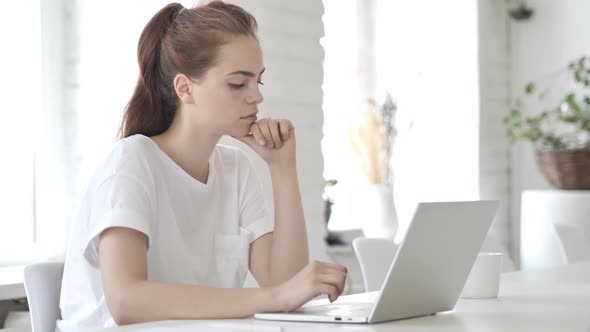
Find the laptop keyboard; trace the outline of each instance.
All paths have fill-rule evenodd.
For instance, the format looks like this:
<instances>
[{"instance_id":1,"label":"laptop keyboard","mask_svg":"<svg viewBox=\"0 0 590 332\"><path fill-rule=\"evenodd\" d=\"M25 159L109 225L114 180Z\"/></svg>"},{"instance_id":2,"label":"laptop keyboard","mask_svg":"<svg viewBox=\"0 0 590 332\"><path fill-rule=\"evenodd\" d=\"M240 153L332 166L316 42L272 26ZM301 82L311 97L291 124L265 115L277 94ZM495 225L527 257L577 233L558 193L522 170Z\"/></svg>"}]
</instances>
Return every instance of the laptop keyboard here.
<instances>
[{"instance_id":1,"label":"laptop keyboard","mask_svg":"<svg viewBox=\"0 0 590 332\"><path fill-rule=\"evenodd\" d=\"M302 307L295 312L315 315L342 316L361 317L368 317L372 308L373 304L367 303L348 303L344 304L327 304L311 306Z\"/></svg>"}]
</instances>

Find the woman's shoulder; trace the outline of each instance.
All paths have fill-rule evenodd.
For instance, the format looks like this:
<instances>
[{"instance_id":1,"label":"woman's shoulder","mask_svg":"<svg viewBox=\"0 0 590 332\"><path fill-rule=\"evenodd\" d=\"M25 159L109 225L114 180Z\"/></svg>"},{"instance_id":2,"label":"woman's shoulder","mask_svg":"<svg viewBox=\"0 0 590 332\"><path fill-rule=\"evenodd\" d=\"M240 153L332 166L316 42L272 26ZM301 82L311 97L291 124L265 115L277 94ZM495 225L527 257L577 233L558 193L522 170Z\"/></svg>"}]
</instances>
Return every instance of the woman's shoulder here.
<instances>
[{"instance_id":1,"label":"woman's shoulder","mask_svg":"<svg viewBox=\"0 0 590 332\"><path fill-rule=\"evenodd\" d=\"M122 168L137 167L145 166L154 156L156 143L151 140L150 138L140 134L136 134L122 139L118 142L114 146L109 159L121 170Z\"/></svg>"},{"instance_id":2,"label":"woman's shoulder","mask_svg":"<svg viewBox=\"0 0 590 332\"><path fill-rule=\"evenodd\" d=\"M150 145L155 144L149 137L141 135L135 135L119 140L113 147L111 151L103 161L94 176L99 179L103 179L117 175L132 175L138 177L151 173L150 163L154 157L154 147Z\"/></svg>"}]
</instances>

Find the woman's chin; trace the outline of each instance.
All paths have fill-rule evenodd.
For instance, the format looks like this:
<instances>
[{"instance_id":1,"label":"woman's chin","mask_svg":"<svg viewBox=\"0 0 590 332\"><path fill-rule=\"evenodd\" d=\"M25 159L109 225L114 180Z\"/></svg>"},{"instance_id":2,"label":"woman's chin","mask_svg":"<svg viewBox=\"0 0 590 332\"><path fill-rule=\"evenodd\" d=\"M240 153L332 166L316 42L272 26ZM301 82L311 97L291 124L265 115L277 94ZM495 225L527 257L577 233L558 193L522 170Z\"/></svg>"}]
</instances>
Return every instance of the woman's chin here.
<instances>
[{"instance_id":1,"label":"woman's chin","mask_svg":"<svg viewBox=\"0 0 590 332\"><path fill-rule=\"evenodd\" d=\"M235 130L231 133L228 135L236 138L242 138L248 136L250 133L250 129L249 127L245 129L243 128L242 128Z\"/></svg>"}]
</instances>

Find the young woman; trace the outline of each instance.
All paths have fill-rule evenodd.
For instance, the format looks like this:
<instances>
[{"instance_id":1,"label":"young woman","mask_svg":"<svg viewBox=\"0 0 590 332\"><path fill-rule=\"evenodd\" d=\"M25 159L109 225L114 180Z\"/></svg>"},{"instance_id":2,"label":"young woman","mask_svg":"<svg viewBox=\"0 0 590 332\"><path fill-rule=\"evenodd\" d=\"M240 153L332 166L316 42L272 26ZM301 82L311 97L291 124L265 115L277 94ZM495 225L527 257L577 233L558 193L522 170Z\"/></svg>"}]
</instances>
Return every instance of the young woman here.
<instances>
[{"instance_id":1,"label":"young woman","mask_svg":"<svg viewBox=\"0 0 590 332\"><path fill-rule=\"evenodd\" d=\"M287 119L257 119L257 107L263 100L259 87L265 69L254 17L237 6L215 1L189 10L178 4L167 5L150 20L140 37L138 48L140 75L135 91L125 111L121 132L122 138L91 181L71 237L62 282L60 328L99 327L167 319L203 319L247 317L261 311L292 311L319 294L327 294L332 302L342 293L347 270L343 266L319 262L309 263L305 223L296 170L295 130ZM265 208L261 187L250 163L241 150L217 144L223 135L229 135L247 144L267 163L272 178L275 210L274 219ZM241 289L248 270L252 273L262 288Z\"/></svg>"}]
</instances>

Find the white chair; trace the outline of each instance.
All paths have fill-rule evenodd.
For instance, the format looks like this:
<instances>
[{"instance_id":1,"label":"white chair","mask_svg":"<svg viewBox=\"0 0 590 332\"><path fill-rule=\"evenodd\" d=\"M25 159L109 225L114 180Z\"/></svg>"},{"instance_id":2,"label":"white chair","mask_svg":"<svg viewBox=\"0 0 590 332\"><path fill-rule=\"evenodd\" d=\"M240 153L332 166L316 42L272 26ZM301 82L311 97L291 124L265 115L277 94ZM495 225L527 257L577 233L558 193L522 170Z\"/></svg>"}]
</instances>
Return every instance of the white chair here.
<instances>
[{"instance_id":1,"label":"white chair","mask_svg":"<svg viewBox=\"0 0 590 332\"><path fill-rule=\"evenodd\" d=\"M369 292L372 291L380 290L395 254L397 250L397 246L392 240L377 238L357 238L353 240L353 248L359 262L359 263L364 281L365 291Z\"/></svg>"},{"instance_id":2,"label":"white chair","mask_svg":"<svg viewBox=\"0 0 590 332\"><path fill-rule=\"evenodd\" d=\"M566 264L569 264L586 261L590 261L590 239L579 226L568 224L554 223L553 226L558 236L560 242L562 255Z\"/></svg>"},{"instance_id":3,"label":"white chair","mask_svg":"<svg viewBox=\"0 0 590 332\"><path fill-rule=\"evenodd\" d=\"M574 226L590 237L590 190L551 190L526 190L522 193L521 208L520 252L520 268L524 270L555 267L565 263L562 250L563 244L568 245L568 241L561 241L555 228L554 224L565 224Z\"/></svg>"},{"instance_id":4,"label":"white chair","mask_svg":"<svg viewBox=\"0 0 590 332\"><path fill-rule=\"evenodd\" d=\"M54 332L56 328L56 321L61 318L59 303L63 270L63 263L37 263L26 266L24 270L24 284L29 306L32 328L32 332Z\"/></svg>"}]
</instances>

